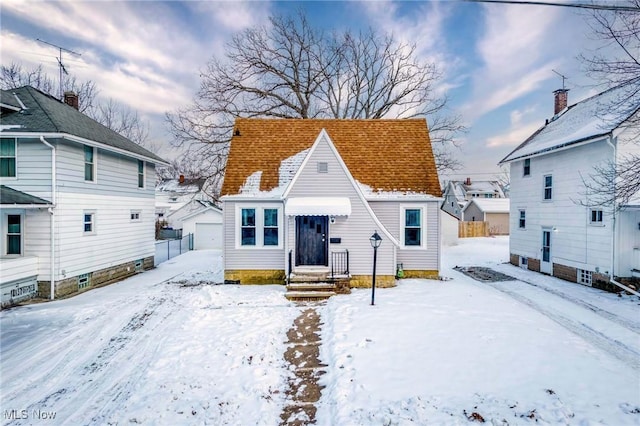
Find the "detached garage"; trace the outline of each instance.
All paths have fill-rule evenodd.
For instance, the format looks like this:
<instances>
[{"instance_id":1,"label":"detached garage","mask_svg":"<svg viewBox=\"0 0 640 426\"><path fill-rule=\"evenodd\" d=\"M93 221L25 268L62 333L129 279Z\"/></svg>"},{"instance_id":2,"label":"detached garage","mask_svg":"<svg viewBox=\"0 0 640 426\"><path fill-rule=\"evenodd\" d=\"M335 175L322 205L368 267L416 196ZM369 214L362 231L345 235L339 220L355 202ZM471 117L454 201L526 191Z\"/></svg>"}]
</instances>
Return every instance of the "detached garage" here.
<instances>
[{"instance_id":1,"label":"detached garage","mask_svg":"<svg viewBox=\"0 0 640 426\"><path fill-rule=\"evenodd\" d=\"M183 235L194 233L194 250L211 249L218 249L222 250L223 246L222 217L222 211L216 207L210 206L194 211L182 219L182 225Z\"/></svg>"}]
</instances>

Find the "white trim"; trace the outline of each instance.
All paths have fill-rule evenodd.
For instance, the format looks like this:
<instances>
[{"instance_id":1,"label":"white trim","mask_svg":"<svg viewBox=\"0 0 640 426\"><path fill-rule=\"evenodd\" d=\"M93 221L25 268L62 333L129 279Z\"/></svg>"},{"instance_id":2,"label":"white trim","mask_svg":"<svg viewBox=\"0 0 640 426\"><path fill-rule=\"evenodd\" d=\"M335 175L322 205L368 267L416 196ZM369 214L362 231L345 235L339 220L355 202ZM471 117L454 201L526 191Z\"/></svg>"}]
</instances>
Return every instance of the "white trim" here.
<instances>
[{"instance_id":1,"label":"white trim","mask_svg":"<svg viewBox=\"0 0 640 426\"><path fill-rule=\"evenodd\" d=\"M130 222L142 222L142 210L138 209L133 209L135 210L130 210ZM135 215L137 215L137 217L132 217Z\"/></svg>"},{"instance_id":2,"label":"white trim","mask_svg":"<svg viewBox=\"0 0 640 426\"><path fill-rule=\"evenodd\" d=\"M515 161L522 160L526 158L533 158L553 153L562 151L591 143L597 142L601 140L606 140L606 138L611 132L603 134L595 135L583 141L577 142L570 142L556 148L551 148L547 150L536 152L529 154L525 154L515 158L509 159L504 159L499 162L498 165L510 163Z\"/></svg>"},{"instance_id":3,"label":"white trim","mask_svg":"<svg viewBox=\"0 0 640 426\"><path fill-rule=\"evenodd\" d=\"M25 253L25 247L24 243L25 239L25 211L6 211L2 213L2 221L3 225L2 230L2 245L3 249L1 254L2 258L17 258L24 257ZM18 235L20 236L20 253L16 254L8 254L8 238L9 234L8 229L8 216L18 216L20 219L20 231Z\"/></svg>"},{"instance_id":4,"label":"white trim","mask_svg":"<svg viewBox=\"0 0 640 426\"><path fill-rule=\"evenodd\" d=\"M395 238L379 220L371 208L362 191L350 172L325 129L323 128L320 132L314 143L291 181L290 181L282 195L282 199L286 199L289 193L299 178L299 177L315 151L322 140L326 140L330 148L336 157L340 165L347 176L352 186L365 207L365 208L377 227L395 246L400 246L400 242Z\"/></svg>"},{"instance_id":5,"label":"white trim","mask_svg":"<svg viewBox=\"0 0 640 426\"><path fill-rule=\"evenodd\" d=\"M97 162L98 152L97 148L89 145L83 145L83 163L82 161L83 167L83 178L85 183L90 183L97 184L97 177L98 167ZM85 148L87 147L91 148L93 153L92 158L92 175L93 179L89 180L86 179L86 167L87 163L85 155L86 155Z\"/></svg>"},{"instance_id":6,"label":"white trim","mask_svg":"<svg viewBox=\"0 0 640 426\"><path fill-rule=\"evenodd\" d=\"M96 210L83 210L82 215L82 232L83 236L96 235ZM85 216L87 215L91 215L91 222L90 222L92 227L91 231L85 231L85 226L88 222L85 221Z\"/></svg>"},{"instance_id":7,"label":"white trim","mask_svg":"<svg viewBox=\"0 0 640 426\"><path fill-rule=\"evenodd\" d=\"M543 174L542 179L543 177L542 198L542 202L551 202L554 200L553 195L553 185L553 174L549 173L547 174ZM546 177L550 177L551 179L551 184L548 188L546 185ZM546 192L547 188L550 189L550 198L546 198Z\"/></svg>"},{"instance_id":8,"label":"white trim","mask_svg":"<svg viewBox=\"0 0 640 426\"><path fill-rule=\"evenodd\" d=\"M284 246L284 240L286 237L284 234L284 205L281 203L244 203L235 205L235 224L234 228L235 240L235 250L282 250ZM264 245L264 209L278 209L278 245ZM241 231L242 227L242 209L255 209L255 245L242 245L241 242L242 235Z\"/></svg>"},{"instance_id":9,"label":"white trim","mask_svg":"<svg viewBox=\"0 0 640 426\"><path fill-rule=\"evenodd\" d=\"M124 155L130 157L144 160L150 163L170 166L170 163L163 160L159 160L140 154L88 139L65 133L54 133L32 132L6 132L2 131L0 134L2 136L20 138L38 138L42 136L46 138L59 138L82 144L91 146Z\"/></svg>"},{"instance_id":10,"label":"white trim","mask_svg":"<svg viewBox=\"0 0 640 426\"><path fill-rule=\"evenodd\" d=\"M21 108L13 106L8 104L2 103L0 101L0 107L7 109L9 109L15 111L20 111L21 109Z\"/></svg>"},{"instance_id":11,"label":"white trim","mask_svg":"<svg viewBox=\"0 0 640 426\"><path fill-rule=\"evenodd\" d=\"M427 244L427 237L426 226L427 222L426 218L427 214L425 206L410 204L399 204L400 215L399 222L400 230L399 228L400 244L401 242L400 248L404 250L424 250L428 249ZM420 245L405 245L406 212L406 210L420 210Z\"/></svg>"},{"instance_id":12,"label":"white trim","mask_svg":"<svg viewBox=\"0 0 640 426\"><path fill-rule=\"evenodd\" d=\"M13 137L14 144L14 161L15 175L13 176L3 176L1 177L3 181L16 181L18 178L19 169L18 166L18 157L19 159L18 145L17 138ZM3 135L0 134L0 137L4 139L11 139L12 137L7 137ZM4 158L11 158L9 157L1 157Z\"/></svg>"},{"instance_id":13,"label":"white trim","mask_svg":"<svg viewBox=\"0 0 640 426\"><path fill-rule=\"evenodd\" d=\"M146 189L146 180L147 176L146 169L146 162L143 160L137 159L136 166L136 178L137 176L136 183L137 189L143 190ZM140 179L139 163L142 162L142 186L140 186L139 177Z\"/></svg>"},{"instance_id":14,"label":"white trim","mask_svg":"<svg viewBox=\"0 0 640 426\"><path fill-rule=\"evenodd\" d=\"M349 197L293 197L285 200L285 215L288 216L349 216L351 213L351 203Z\"/></svg>"}]
</instances>

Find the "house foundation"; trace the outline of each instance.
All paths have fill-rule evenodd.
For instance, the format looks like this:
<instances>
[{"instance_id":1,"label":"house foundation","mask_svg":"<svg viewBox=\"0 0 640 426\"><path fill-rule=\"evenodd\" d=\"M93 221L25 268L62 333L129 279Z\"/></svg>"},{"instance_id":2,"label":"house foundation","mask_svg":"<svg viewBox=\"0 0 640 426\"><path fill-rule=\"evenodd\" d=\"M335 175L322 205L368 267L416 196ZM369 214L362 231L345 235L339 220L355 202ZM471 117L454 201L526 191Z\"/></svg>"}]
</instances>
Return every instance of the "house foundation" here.
<instances>
[{"instance_id":1,"label":"house foundation","mask_svg":"<svg viewBox=\"0 0 640 426\"><path fill-rule=\"evenodd\" d=\"M224 279L225 283L230 283L254 285L271 284L285 284L285 270L224 270Z\"/></svg>"}]
</instances>

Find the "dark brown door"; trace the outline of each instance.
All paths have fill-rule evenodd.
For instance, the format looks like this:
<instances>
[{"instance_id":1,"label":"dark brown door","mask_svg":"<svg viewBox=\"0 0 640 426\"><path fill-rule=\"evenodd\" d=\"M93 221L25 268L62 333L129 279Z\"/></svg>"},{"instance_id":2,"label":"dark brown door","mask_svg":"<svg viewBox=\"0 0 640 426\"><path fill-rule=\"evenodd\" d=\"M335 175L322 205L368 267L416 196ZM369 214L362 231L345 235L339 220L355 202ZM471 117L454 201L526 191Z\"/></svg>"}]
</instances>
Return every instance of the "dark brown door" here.
<instances>
[{"instance_id":1,"label":"dark brown door","mask_svg":"<svg viewBox=\"0 0 640 426\"><path fill-rule=\"evenodd\" d=\"M328 237L327 233L328 227L328 216L298 216L296 219L296 266L328 266Z\"/></svg>"}]
</instances>

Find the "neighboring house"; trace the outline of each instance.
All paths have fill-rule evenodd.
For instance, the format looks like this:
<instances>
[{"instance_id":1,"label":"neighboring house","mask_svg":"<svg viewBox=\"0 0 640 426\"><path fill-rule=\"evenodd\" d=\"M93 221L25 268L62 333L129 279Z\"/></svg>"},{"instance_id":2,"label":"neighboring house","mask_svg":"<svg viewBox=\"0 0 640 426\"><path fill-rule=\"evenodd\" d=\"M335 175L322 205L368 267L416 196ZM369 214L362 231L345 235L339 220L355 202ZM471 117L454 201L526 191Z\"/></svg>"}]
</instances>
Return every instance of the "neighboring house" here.
<instances>
[{"instance_id":1,"label":"neighboring house","mask_svg":"<svg viewBox=\"0 0 640 426\"><path fill-rule=\"evenodd\" d=\"M507 198L473 198L467 203L462 212L462 221L480 221L487 222L488 230L490 235L509 235L510 200Z\"/></svg>"},{"instance_id":2,"label":"neighboring house","mask_svg":"<svg viewBox=\"0 0 640 426\"><path fill-rule=\"evenodd\" d=\"M622 99L620 90L608 90L566 108L566 90L557 90L556 95L556 107L554 117L502 160L500 164L510 164L511 189L510 252L510 263L571 281L605 288L610 287L608 283L618 277L631 277L640 275L640 204L637 199L629 205L598 204L598 199L585 188L585 183L592 180L598 167L607 167L616 164L630 152L640 155L638 140L638 128L629 126L629 116L618 117L605 108ZM639 113L635 105L635 117Z\"/></svg>"},{"instance_id":3,"label":"neighboring house","mask_svg":"<svg viewBox=\"0 0 640 426\"><path fill-rule=\"evenodd\" d=\"M459 221L456 217L451 215L450 213L446 212L441 209L440 211L441 221L441 242L442 246L453 246L458 244L459 238Z\"/></svg>"},{"instance_id":4,"label":"neighboring house","mask_svg":"<svg viewBox=\"0 0 640 426\"><path fill-rule=\"evenodd\" d=\"M0 213L2 236L0 240L0 286L3 306L31 297L36 293L45 297L61 296L113 281L154 265L154 189L156 164L167 164L159 157L77 111L78 97L66 92L64 103L29 86L16 89L1 92L0 161L1 192Z\"/></svg>"},{"instance_id":5,"label":"neighboring house","mask_svg":"<svg viewBox=\"0 0 640 426\"><path fill-rule=\"evenodd\" d=\"M204 178L190 179L182 175L177 179L164 179L157 183L155 190L156 207L155 211L157 220L166 220L170 214L180 209L192 200L205 200L208 198L202 191L206 181Z\"/></svg>"},{"instance_id":6,"label":"neighboring house","mask_svg":"<svg viewBox=\"0 0 640 426\"><path fill-rule=\"evenodd\" d=\"M505 198L505 195L498 181L472 181L470 177L463 181L457 181L453 180L448 182L445 186L443 193L444 200L441 208L458 219L462 220L462 211L468 202L475 198Z\"/></svg>"},{"instance_id":7,"label":"neighboring house","mask_svg":"<svg viewBox=\"0 0 640 426\"><path fill-rule=\"evenodd\" d=\"M198 200L192 200L179 209L169 214L166 218L168 225L174 229L178 229L182 230L182 235L194 234L194 249L222 249L223 245L222 218L222 210L217 207L210 201Z\"/></svg>"},{"instance_id":8,"label":"neighboring house","mask_svg":"<svg viewBox=\"0 0 640 426\"><path fill-rule=\"evenodd\" d=\"M351 276L351 286L370 286L373 267L373 251L369 238L377 232L382 239L377 255L377 285L394 286L397 266L402 263L405 277L437 277L440 269L440 187L425 119L389 120L250 119L236 119L222 190L224 222L224 254L225 280L243 283L283 283L288 272L316 271L327 274L332 270Z\"/></svg>"}]
</instances>

